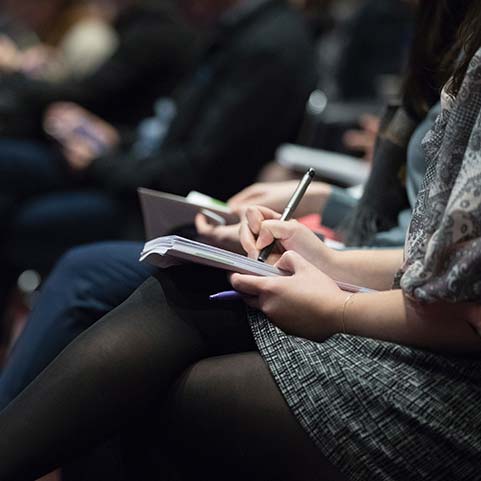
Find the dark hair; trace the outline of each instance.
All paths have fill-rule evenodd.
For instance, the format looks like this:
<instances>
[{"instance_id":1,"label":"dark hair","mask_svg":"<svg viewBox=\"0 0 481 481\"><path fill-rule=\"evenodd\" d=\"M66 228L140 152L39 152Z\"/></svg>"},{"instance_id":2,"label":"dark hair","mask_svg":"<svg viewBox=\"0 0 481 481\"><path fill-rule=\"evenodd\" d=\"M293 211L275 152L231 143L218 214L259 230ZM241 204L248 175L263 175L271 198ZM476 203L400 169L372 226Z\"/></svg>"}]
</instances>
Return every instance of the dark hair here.
<instances>
[{"instance_id":1,"label":"dark hair","mask_svg":"<svg viewBox=\"0 0 481 481\"><path fill-rule=\"evenodd\" d=\"M465 22L474 11L478 0L419 0L417 19L403 92L403 102L406 109L412 116L422 119L428 111L439 99L441 89L451 77L458 61L461 48L465 43L473 26L467 26ZM456 79L464 77L467 66L463 71L457 72Z\"/></svg>"},{"instance_id":2,"label":"dark hair","mask_svg":"<svg viewBox=\"0 0 481 481\"><path fill-rule=\"evenodd\" d=\"M453 96L458 94L472 58L481 46L481 13L480 6L477 1L473 2L468 11L464 22L459 30L457 41L450 55L447 56L447 62L454 66L451 71L452 81L449 87L449 91Z\"/></svg>"}]
</instances>

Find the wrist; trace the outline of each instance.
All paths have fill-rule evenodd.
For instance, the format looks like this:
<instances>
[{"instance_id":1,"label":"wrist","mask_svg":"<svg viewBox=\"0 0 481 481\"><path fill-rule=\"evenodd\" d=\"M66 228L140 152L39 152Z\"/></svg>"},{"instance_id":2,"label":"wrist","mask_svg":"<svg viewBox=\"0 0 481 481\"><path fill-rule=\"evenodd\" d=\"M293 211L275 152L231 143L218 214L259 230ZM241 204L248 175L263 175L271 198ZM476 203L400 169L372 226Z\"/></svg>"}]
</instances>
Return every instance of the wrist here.
<instances>
[{"instance_id":1,"label":"wrist","mask_svg":"<svg viewBox=\"0 0 481 481\"><path fill-rule=\"evenodd\" d=\"M322 306L320 306L322 319L324 319L327 324L323 329L323 334L324 338L336 335L337 334L346 334L348 331L346 314L353 297L353 293L350 293L340 290L338 294L334 296L331 296L329 302L324 301Z\"/></svg>"},{"instance_id":2,"label":"wrist","mask_svg":"<svg viewBox=\"0 0 481 481\"><path fill-rule=\"evenodd\" d=\"M343 292L342 301L339 305L337 320L337 324L342 334L346 334L349 332L347 318L348 320L348 311L357 293L349 293Z\"/></svg>"}]
</instances>

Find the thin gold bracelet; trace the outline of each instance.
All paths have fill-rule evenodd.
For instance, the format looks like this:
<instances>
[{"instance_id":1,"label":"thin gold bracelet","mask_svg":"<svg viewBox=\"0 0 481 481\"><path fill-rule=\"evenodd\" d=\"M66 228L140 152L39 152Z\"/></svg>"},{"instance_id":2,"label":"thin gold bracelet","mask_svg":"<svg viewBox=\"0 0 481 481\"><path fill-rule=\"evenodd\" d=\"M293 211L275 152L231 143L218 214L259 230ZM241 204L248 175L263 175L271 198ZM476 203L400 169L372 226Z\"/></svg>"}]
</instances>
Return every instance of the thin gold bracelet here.
<instances>
[{"instance_id":1,"label":"thin gold bracelet","mask_svg":"<svg viewBox=\"0 0 481 481\"><path fill-rule=\"evenodd\" d=\"M345 300L343 304L342 313L342 330L343 334L347 334L346 325L345 319L348 306L349 303L353 298L356 294L357 293L351 293Z\"/></svg>"}]
</instances>

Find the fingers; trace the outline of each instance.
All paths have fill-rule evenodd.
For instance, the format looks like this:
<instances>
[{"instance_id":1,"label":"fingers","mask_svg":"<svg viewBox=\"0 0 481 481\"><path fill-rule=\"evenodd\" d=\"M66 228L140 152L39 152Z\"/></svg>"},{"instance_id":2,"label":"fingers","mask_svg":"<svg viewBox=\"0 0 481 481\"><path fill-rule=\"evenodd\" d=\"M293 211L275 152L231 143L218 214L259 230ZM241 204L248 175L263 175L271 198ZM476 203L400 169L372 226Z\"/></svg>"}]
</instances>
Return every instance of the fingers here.
<instances>
[{"instance_id":1,"label":"fingers","mask_svg":"<svg viewBox=\"0 0 481 481\"><path fill-rule=\"evenodd\" d=\"M260 232L263 222L270 219L280 219L281 215L278 213L268 208L259 206L247 208L245 212L245 216L252 232L257 235Z\"/></svg>"},{"instance_id":2,"label":"fingers","mask_svg":"<svg viewBox=\"0 0 481 481\"><path fill-rule=\"evenodd\" d=\"M256 246L256 238L260 230L262 224L265 219L276 219L280 218L280 214L277 213L270 209L262 207L248 207L245 211L241 224L240 231L240 238L242 247L249 257L254 258L258 257L259 252Z\"/></svg>"},{"instance_id":3,"label":"fingers","mask_svg":"<svg viewBox=\"0 0 481 481\"><path fill-rule=\"evenodd\" d=\"M379 132L380 125L381 121L380 118L374 115L370 114L365 114L361 116L360 123L361 127L368 132L375 135Z\"/></svg>"},{"instance_id":4,"label":"fingers","mask_svg":"<svg viewBox=\"0 0 481 481\"><path fill-rule=\"evenodd\" d=\"M96 153L90 144L79 137L75 136L65 143L63 151L65 156L68 161L70 166L75 170L83 170L89 166L96 155Z\"/></svg>"},{"instance_id":5,"label":"fingers","mask_svg":"<svg viewBox=\"0 0 481 481\"><path fill-rule=\"evenodd\" d=\"M261 184L253 184L235 195L230 199L228 200L228 204L231 208L235 209L247 203L252 203L253 199L257 198L259 194L263 191Z\"/></svg>"},{"instance_id":6,"label":"fingers","mask_svg":"<svg viewBox=\"0 0 481 481\"><path fill-rule=\"evenodd\" d=\"M44 127L45 131L52 136L61 140L68 138L72 132L82 121L83 117L75 104L66 102L59 102L52 105L48 110L45 116Z\"/></svg>"},{"instance_id":7,"label":"fingers","mask_svg":"<svg viewBox=\"0 0 481 481\"><path fill-rule=\"evenodd\" d=\"M241 223L239 232L241 245L243 249L250 258L256 259L259 253L256 247L256 238L255 236L249 227L247 220L244 218Z\"/></svg>"},{"instance_id":8,"label":"fingers","mask_svg":"<svg viewBox=\"0 0 481 481\"><path fill-rule=\"evenodd\" d=\"M256 249L260 250L269 245L276 240L280 242L283 247L287 248L285 244L288 244L289 239L293 237L295 233L300 227L300 225L297 221L293 220L287 222L276 220L267 220L262 223L261 228L256 241Z\"/></svg>"},{"instance_id":9,"label":"fingers","mask_svg":"<svg viewBox=\"0 0 481 481\"><path fill-rule=\"evenodd\" d=\"M346 132L344 136L344 142L347 147L352 150L365 150L371 146L373 140L371 136L364 131L349 130L351 131Z\"/></svg>"},{"instance_id":10,"label":"fingers","mask_svg":"<svg viewBox=\"0 0 481 481\"><path fill-rule=\"evenodd\" d=\"M204 215L200 213L196 215L195 220L195 226L197 231L199 235L204 236L211 234L214 229L214 226L212 226Z\"/></svg>"},{"instance_id":11,"label":"fingers","mask_svg":"<svg viewBox=\"0 0 481 481\"><path fill-rule=\"evenodd\" d=\"M248 207L237 208L237 212L241 213L240 217L247 220L251 228L256 232L258 232L260 228L260 224L267 219L279 219L282 215L269 208L261 206L250 206Z\"/></svg>"},{"instance_id":12,"label":"fingers","mask_svg":"<svg viewBox=\"0 0 481 481\"><path fill-rule=\"evenodd\" d=\"M268 279L261 277L248 275L236 274L232 274L230 281L233 288L237 291L245 295L252 296L259 296L264 291L265 281Z\"/></svg>"}]
</instances>

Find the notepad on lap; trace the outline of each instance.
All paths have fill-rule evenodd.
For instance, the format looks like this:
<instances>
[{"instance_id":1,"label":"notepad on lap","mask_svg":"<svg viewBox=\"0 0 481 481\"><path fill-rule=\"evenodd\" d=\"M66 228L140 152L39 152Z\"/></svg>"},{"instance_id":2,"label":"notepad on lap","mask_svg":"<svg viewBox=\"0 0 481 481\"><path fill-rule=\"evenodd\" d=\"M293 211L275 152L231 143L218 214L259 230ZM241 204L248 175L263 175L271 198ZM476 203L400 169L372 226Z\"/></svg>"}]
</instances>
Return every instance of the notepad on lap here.
<instances>
[{"instance_id":1,"label":"notepad on lap","mask_svg":"<svg viewBox=\"0 0 481 481\"><path fill-rule=\"evenodd\" d=\"M265 277L287 275L289 274L278 269L271 265L254 260L242 255L178 236L165 236L150 241L146 243L140 257L140 261L146 261L161 268L166 268L184 262L190 262L217 268L228 271ZM349 292L364 292L362 293L375 292L370 289L357 286L341 282L337 282L338 286L343 290Z\"/></svg>"},{"instance_id":2,"label":"notepad on lap","mask_svg":"<svg viewBox=\"0 0 481 481\"><path fill-rule=\"evenodd\" d=\"M270 265L249 258L245 256L178 236L167 236L155 239L146 243L140 257L141 261L147 260L150 263L162 268L169 267L183 261L191 262L238 273L256 275L265 277L270 276L278 276L283 274L280 270Z\"/></svg>"}]
</instances>

